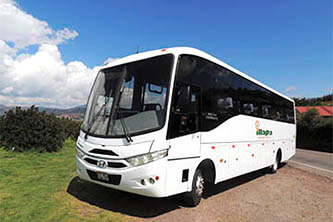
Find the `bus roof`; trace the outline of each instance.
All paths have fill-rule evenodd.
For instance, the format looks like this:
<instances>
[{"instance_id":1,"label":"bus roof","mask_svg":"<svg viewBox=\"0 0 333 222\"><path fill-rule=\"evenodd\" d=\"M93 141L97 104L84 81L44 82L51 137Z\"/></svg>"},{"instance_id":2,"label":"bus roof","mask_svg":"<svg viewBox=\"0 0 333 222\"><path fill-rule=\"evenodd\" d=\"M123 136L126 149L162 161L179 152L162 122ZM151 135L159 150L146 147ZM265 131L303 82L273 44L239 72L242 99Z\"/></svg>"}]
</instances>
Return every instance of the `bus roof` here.
<instances>
[{"instance_id":1,"label":"bus roof","mask_svg":"<svg viewBox=\"0 0 333 222\"><path fill-rule=\"evenodd\" d=\"M173 54L176 56L184 54L197 56L205 59L215 63L222 66L247 79L259 85L280 96L294 103L294 101L290 98L275 90L260 82L248 75L242 72L209 54L197 49L189 47L173 47L171 48L166 48L155 50L139 53L130 55L116 60L109 63L102 67L102 69L111 67L119 65L126 63L133 62L139 60L145 59L156 56L167 54Z\"/></svg>"}]
</instances>

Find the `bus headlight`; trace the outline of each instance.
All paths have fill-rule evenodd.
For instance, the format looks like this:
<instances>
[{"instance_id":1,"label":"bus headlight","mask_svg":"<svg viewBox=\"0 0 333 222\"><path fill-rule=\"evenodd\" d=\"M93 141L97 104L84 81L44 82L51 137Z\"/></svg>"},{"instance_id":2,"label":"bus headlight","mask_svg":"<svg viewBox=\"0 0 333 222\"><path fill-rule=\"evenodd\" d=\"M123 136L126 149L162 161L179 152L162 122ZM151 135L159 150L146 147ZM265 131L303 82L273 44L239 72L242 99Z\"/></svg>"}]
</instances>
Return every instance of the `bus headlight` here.
<instances>
[{"instance_id":1,"label":"bus headlight","mask_svg":"<svg viewBox=\"0 0 333 222\"><path fill-rule=\"evenodd\" d=\"M77 156L81 159L83 159L83 158L85 155L85 153L78 148L76 148L76 152Z\"/></svg>"},{"instance_id":2,"label":"bus headlight","mask_svg":"<svg viewBox=\"0 0 333 222\"><path fill-rule=\"evenodd\" d=\"M158 151L151 153L149 153L133 157L132 157L125 159L125 160L133 166L138 166L149 163L153 161L155 161L165 157L168 155L168 150L161 150L163 151Z\"/></svg>"}]
</instances>

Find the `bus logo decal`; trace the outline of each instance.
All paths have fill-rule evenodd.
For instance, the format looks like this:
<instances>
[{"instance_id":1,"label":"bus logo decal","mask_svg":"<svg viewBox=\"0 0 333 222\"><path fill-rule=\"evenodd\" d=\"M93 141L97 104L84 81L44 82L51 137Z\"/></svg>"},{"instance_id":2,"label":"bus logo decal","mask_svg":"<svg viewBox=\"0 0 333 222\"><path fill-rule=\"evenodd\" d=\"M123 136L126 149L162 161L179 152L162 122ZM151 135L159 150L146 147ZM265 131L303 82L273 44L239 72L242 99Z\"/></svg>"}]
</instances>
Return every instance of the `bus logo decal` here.
<instances>
[{"instance_id":1,"label":"bus logo decal","mask_svg":"<svg viewBox=\"0 0 333 222\"><path fill-rule=\"evenodd\" d=\"M256 134L258 136L272 136L272 131L270 130L266 130L260 129L260 124L258 120L255 122Z\"/></svg>"}]
</instances>

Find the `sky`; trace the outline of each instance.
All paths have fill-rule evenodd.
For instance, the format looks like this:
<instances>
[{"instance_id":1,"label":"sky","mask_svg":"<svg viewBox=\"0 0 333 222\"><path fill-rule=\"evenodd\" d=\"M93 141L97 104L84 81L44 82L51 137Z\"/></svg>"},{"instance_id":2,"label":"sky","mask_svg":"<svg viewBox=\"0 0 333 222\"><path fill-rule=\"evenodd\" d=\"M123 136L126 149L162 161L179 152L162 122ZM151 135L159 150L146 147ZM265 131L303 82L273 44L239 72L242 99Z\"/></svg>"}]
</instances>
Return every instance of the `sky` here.
<instances>
[{"instance_id":1,"label":"sky","mask_svg":"<svg viewBox=\"0 0 333 222\"><path fill-rule=\"evenodd\" d=\"M319 97L333 92L332 65L332 0L279 0L269 1L265 0L201 1L151 1L145 0L137 1L125 0L121 1L103 0L98 1L50 0L0 0L0 104L30 106L34 104L40 106L66 108L86 103L94 78L105 61L111 61L135 53L138 47L141 52L168 47L185 46L194 47L206 52L284 94L291 97Z\"/></svg>"}]
</instances>

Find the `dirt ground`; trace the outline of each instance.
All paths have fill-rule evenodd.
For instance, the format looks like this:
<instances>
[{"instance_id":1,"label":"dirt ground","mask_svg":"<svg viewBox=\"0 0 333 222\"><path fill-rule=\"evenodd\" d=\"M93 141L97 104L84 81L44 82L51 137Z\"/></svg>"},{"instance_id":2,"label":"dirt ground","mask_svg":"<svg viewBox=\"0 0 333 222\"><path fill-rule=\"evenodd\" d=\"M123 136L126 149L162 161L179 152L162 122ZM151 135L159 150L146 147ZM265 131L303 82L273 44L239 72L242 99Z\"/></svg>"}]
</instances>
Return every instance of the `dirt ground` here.
<instances>
[{"instance_id":1,"label":"dirt ground","mask_svg":"<svg viewBox=\"0 0 333 222\"><path fill-rule=\"evenodd\" d=\"M281 167L276 174L267 174L265 170L261 170L214 185L208 187L204 197L199 206L193 208L189 208L183 205L180 196L159 199L143 197L109 189L93 184L82 182L78 179L74 179L68 189L68 193L83 201L108 211L121 213L127 215L126 221L166 221L170 222L177 221L188 221L192 222L201 221L258 221L262 222L281 221L333 221L333 183L332 178L325 177L317 174L293 167L290 163Z\"/></svg>"}]
</instances>

